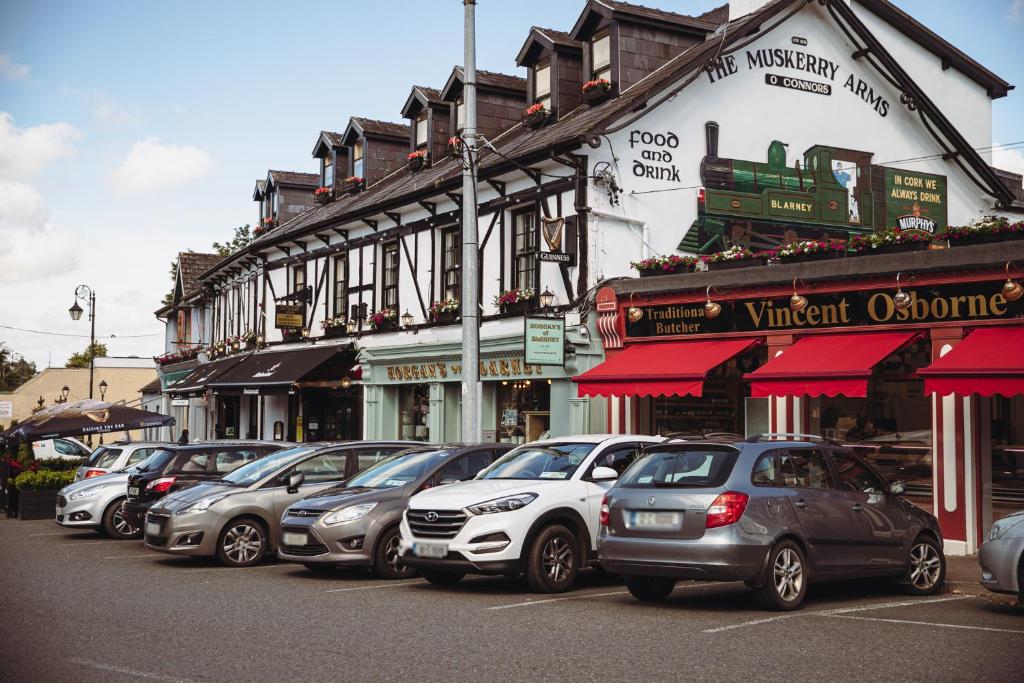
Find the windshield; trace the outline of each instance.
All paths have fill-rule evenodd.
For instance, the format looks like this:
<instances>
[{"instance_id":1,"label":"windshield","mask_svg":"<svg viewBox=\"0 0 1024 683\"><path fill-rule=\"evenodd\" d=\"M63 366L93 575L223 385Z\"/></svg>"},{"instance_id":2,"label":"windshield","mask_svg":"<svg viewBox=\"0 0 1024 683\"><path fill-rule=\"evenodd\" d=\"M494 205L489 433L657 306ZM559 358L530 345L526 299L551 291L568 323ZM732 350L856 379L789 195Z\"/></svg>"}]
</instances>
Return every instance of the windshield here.
<instances>
[{"instance_id":1,"label":"windshield","mask_svg":"<svg viewBox=\"0 0 1024 683\"><path fill-rule=\"evenodd\" d=\"M105 446L99 446L88 459L85 464L90 467L106 469L112 468L121 454L123 449L117 448L109 448Z\"/></svg>"},{"instance_id":2,"label":"windshield","mask_svg":"<svg viewBox=\"0 0 1024 683\"><path fill-rule=\"evenodd\" d=\"M430 472L437 465L450 455L451 450L395 454L382 460L359 473L346 483L347 488L363 487L368 488L382 489L400 487L417 480L422 476Z\"/></svg>"},{"instance_id":3,"label":"windshield","mask_svg":"<svg viewBox=\"0 0 1024 683\"><path fill-rule=\"evenodd\" d=\"M259 460L251 462L236 469L223 477L221 481L238 486L249 486L264 478L275 471L291 463L294 459L312 453L315 449L307 447L301 447L279 451Z\"/></svg>"},{"instance_id":4,"label":"windshield","mask_svg":"<svg viewBox=\"0 0 1024 683\"><path fill-rule=\"evenodd\" d=\"M597 444L591 443L563 443L544 446L525 446L508 453L477 475L477 479L545 479L560 480L570 478L590 453L596 448Z\"/></svg>"},{"instance_id":5,"label":"windshield","mask_svg":"<svg viewBox=\"0 0 1024 683\"><path fill-rule=\"evenodd\" d=\"M734 448L725 447L692 446L669 450L661 450L645 455L632 464L622 475L617 482L617 486L637 488L652 486L661 487L715 487L723 484L731 472L738 454Z\"/></svg>"},{"instance_id":6,"label":"windshield","mask_svg":"<svg viewBox=\"0 0 1024 683\"><path fill-rule=\"evenodd\" d=\"M173 452L165 450L158 450L146 460L139 464L138 469L139 472L150 472L162 469L171 459L174 455Z\"/></svg>"}]
</instances>

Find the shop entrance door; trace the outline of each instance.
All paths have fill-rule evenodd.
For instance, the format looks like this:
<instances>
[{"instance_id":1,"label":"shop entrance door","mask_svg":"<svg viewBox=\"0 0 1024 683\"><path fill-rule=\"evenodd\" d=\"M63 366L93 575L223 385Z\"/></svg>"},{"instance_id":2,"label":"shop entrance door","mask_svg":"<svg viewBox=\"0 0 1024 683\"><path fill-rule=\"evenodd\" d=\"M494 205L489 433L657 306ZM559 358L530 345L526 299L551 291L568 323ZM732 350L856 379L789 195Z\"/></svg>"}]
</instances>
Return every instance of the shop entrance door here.
<instances>
[{"instance_id":1,"label":"shop entrance door","mask_svg":"<svg viewBox=\"0 0 1024 683\"><path fill-rule=\"evenodd\" d=\"M327 441L358 440L362 438L362 388L353 387L349 389L304 389L303 394L303 411L305 426L305 441Z\"/></svg>"},{"instance_id":2,"label":"shop entrance door","mask_svg":"<svg viewBox=\"0 0 1024 683\"><path fill-rule=\"evenodd\" d=\"M239 429L240 396L222 395L218 395L217 400L217 421L215 427L215 437L219 439L233 439L240 438Z\"/></svg>"}]
</instances>

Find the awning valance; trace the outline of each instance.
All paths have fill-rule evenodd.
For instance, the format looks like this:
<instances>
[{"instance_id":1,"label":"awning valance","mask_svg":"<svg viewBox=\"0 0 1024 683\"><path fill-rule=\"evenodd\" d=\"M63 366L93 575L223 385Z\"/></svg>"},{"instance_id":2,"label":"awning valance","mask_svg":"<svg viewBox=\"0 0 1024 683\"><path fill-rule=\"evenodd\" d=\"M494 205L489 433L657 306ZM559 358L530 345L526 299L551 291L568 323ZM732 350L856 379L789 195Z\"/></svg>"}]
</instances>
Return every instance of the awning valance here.
<instances>
[{"instance_id":1,"label":"awning valance","mask_svg":"<svg viewBox=\"0 0 1024 683\"><path fill-rule=\"evenodd\" d=\"M315 347L253 354L211 381L206 385L215 388L230 388L263 387L289 385L300 380L305 376L343 350L343 347L333 346Z\"/></svg>"},{"instance_id":2,"label":"awning valance","mask_svg":"<svg viewBox=\"0 0 1024 683\"><path fill-rule=\"evenodd\" d=\"M918 332L873 332L866 333L824 334L809 336L800 339L776 357L770 359L759 369L744 376L751 382L751 397L784 396L827 396L866 397L868 381L873 367L920 336Z\"/></svg>"},{"instance_id":3,"label":"awning valance","mask_svg":"<svg viewBox=\"0 0 1024 683\"><path fill-rule=\"evenodd\" d=\"M953 349L919 372L924 379L924 393L993 396L991 395L1012 396L1024 393L1024 326L978 328L971 332Z\"/></svg>"},{"instance_id":4,"label":"awning valance","mask_svg":"<svg viewBox=\"0 0 1024 683\"><path fill-rule=\"evenodd\" d=\"M761 343L762 339L732 339L716 341L690 341L635 344L588 371L574 378L581 395L600 396L658 396L684 395L701 396L705 379L708 372L737 355Z\"/></svg>"},{"instance_id":5,"label":"awning valance","mask_svg":"<svg viewBox=\"0 0 1024 683\"><path fill-rule=\"evenodd\" d=\"M186 375L167 385L166 392L173 394L186 394L204 391L207 385L215 379L247 358L250 353L231 357L223 358L201 365Z\"/></svg>"}]
</instances>

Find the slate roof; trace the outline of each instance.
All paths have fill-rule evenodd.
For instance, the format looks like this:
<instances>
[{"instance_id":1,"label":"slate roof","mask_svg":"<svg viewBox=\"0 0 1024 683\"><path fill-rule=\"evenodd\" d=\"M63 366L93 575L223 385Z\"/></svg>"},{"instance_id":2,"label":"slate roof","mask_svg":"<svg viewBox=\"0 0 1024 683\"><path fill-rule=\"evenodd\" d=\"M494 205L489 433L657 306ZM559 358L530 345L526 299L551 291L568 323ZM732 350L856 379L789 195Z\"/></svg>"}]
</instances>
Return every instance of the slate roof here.
<instances>
[{"instance_id":1,"label":"slate roof","mask_svg":"<svg viewBox=\"0 0 1024 683\"><path fill-rule=\"evenodd\" d=\"M315 187L319 186L320 180L320 175L316 173L304 173L274 170L270 170L267 175L277 186L282 184Z\"/></svg>"},{"instance_id":2,"label":"slate roof","mask_svg":"<svg viewBox=\"0 0 1024 683\"><path fill-rule=\"evenodd\" d=\"M527 82L525 78L494 72L482 70L477 70L476 76L478 86L487 86L511 90L521 91L526 92Z\"/></svg>"},{"instance_id":3,"label":"slate roof","mask_svg":"<svg viewBox=\"0 0 1024 683\"><path fill-rule=\"evenodd\" d=\"M580 47L581 43L572 39L569 33L553 29L534 26L531 30L539 33L545 37L551 42L556 45L560 45L570 47Z\"/></svg>"},{"instance_id":4,"label":"slate roof","mask_svg":"<svg viewBox=\"0 0 1024 683\"><path fill-rule=\"evenodd\" d=\"M597 0L598 4L602 4L616 12L654 21L671 23L688 26L693 26L697 23L711 23L702 16L697 17L664 10L638 5L617 0ZM728 20L728 6L726 5L725 19ZM713 12L722 9L717 7Z\"/></svg>"},{"instance_id":5,"label":"slate roof","mask_svg":"<svg viewBox=\"0 0 1024 683\"><path fill-rule=\"evenodd\" d=\"M199 289L201 275L207 270L220 262L222 257L217 254L190 252L180 252L178 258L178 265L182 286L183 298L188 296Z\"/></svg>"},{"instance_id":6,"label":"slate roof","mask_svg":"<svg viewBox=\"0 0 1024 683\"><path fill-rule=\"evenodd\" d=\"M339 147L343 145L343 137L342 133L327 131L321 131L321 136L325 138L331 145L335 147Z\"/></svg>"},{"instance_id":7,"label":"slate roof","mask_svg":"<svg viewBox=\"0 0 1024 683\"><path fill-rule=\"evenodd\" d=\"M352 122L356 123L363 131L366 134L395 137L408 138L410 130L409 126L405 124L396 123L358 117L352 117Z\"/></svg>"}]
</instances>

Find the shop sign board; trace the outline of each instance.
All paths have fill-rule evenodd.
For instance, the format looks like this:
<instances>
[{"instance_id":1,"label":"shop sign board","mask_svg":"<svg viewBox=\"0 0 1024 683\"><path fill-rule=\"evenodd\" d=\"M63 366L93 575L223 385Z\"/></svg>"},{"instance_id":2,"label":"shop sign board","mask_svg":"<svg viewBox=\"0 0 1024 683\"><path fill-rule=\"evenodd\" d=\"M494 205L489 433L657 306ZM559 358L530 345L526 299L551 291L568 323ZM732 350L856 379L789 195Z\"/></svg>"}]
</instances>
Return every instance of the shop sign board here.
<instances>
[{"instance_id":1,"label":"shop sign board","mask_svg":"<svg viewBox=\"0 0 1024 683\"><path fill-rule=\"evenodd\" d=\"M945 176L885 168L884 182L886 226L903 231L913 231L933 236L947 227L947 188Z\"/></svg>"},{"instance_id":2,"label":"shop sign board","mask_svg":"<svg viewBox=\"0 0 1024 683\"><path fill-rule=\"evenodd\" d=\"M417 363L397 362L375 369L372 384L392 383L461 381L461 362L451 362L443 360L434 360ZM494 380L539 379L546 376L542 365L525 363L522 356L508 356L506 357L481 359L479 369L480 378L485 381ZM377 371L382 371L378 377Z\"/></svg>"},{"instance_id":3,"label":"shop sign board","mask_svg":"<svg viewBox=\"0 0 1024 683\"><path fill-rule=\"evenodd\" d=\"M13 401L0 401L0 418L13 418Z\"/></svg>"},{"instance_id":4,"label":"shop sign board","mask_svg":"<svg viewBox=\"0 0 1024 683\"><path fill-rule=\"evenodd\" d=\"M549 251L539 251L537 254L538 261L545 262L555 263L569 267L576 266L576 254L572 253Z\"/></svg>"},{"instance_id":5,"label":"shop sign board","mask_svg":"<svg viewBox=\"0 0 1024 683\"><path fill-rule=\"evenodd\" d=\"M910 307L904 311L897 310L894 300L895 288L818 294L805 293L809 305L798 313L790 310L788 297L731 301L720 301L721 313L711 321L704 315L704 301L640 307L641 315L635 320L626 320L627 337L671 337L738 332L759 332L881 325L902 325L948 323L968 323L986 320L1024 318L1024 299L1008 303L1001 293L1002 281L989 281L910 287L904 289L911 297Z\"/></svg>"},{"instance_id":6,"label":"shop sign board","mask_svg":"<svg viewBox=\"0 0 1024 683\"><path fill-rule=\"evenodd\" d=\"M284 328L301 328L305 326L305 305L278 304L275 309L275 327L279 329Z\"/></svg>"},{"instance_id":7,"label":"shop sign board","mask_svg":"<svg viewBox=\"0 0 1024 683\"><path fill-rule=\"evenodd\" d=\"M184 407L189 405L189 398L175 398L171 400L171 406L176 407Z\"/></svg>"},{"instance_id":8,"label":"shop sign board","mask_svg":"<svg viewBox=\"0 0 1024 683\"><path fill-rule=\"evenodd\" d=\"M525 317L524 345L524 355L526 364L564 366L565 356L565 319L561 317L529 317Z\"/></svg>"}]
</instances>

